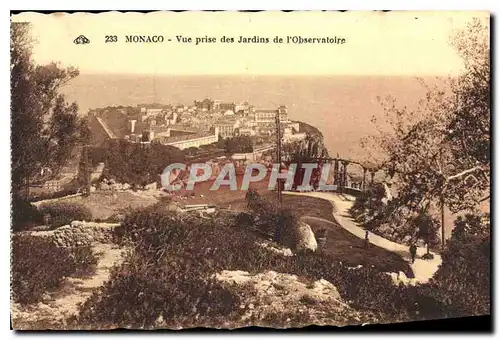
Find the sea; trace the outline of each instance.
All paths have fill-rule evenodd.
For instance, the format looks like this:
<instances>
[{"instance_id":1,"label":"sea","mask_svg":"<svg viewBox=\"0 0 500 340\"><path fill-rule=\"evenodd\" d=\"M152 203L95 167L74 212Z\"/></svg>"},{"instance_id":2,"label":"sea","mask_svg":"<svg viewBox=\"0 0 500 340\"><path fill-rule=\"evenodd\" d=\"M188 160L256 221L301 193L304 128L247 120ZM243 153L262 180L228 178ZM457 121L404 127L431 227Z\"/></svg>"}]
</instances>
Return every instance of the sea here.
<instances>
[{"instance_id":1,"label":"sea","mask_svg":"<svg viewBox=\"0 0 500 340\"><path fill-rule=\"evenodd\" d=\"M190 105L196 100L207 98L236 103L246 101L257 108L272 109L282 105L287 105L290 119L305 122L318 128L323 134L325 143L331 155L339 154L343 158L362 157L363 150L358 146L361 138L369 136L375 132L375 126L371 121L374 116L380 121L383 117L383 104L379 101L391 95L401 107L416 108L428 90L421 83L434 84L440 80L435 77L420 78L407 76L216 76L172 76L105 74L81 74L64 87L67 100L78 104L81 114L86 115L89 109L120 105L124 106L153 103Z\"/></svg>"}]
</instances>

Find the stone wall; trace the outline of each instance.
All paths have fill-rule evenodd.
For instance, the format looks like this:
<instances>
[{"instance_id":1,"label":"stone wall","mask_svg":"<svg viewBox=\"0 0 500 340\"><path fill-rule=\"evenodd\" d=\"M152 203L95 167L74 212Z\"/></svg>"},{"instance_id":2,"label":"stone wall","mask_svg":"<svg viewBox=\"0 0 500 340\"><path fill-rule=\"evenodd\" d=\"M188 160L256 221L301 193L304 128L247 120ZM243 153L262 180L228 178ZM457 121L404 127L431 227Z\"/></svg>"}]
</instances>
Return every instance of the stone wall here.
<instances>
[{"instance_id":1,"label":"stone wall","mask_svg":"<svg viewBox=\"0 0 500 340\"><path fill-rule=\"evenodd\" d=\"M52 239L58 246L63 247L92 246L101 243L113 243L113 230L121 224L117 223L104 223L88 222L74 221L69 225L63 226L53 230L35 231L30 231L26 232L33 236L44 237Z\"/></svg>"}]
</instances>

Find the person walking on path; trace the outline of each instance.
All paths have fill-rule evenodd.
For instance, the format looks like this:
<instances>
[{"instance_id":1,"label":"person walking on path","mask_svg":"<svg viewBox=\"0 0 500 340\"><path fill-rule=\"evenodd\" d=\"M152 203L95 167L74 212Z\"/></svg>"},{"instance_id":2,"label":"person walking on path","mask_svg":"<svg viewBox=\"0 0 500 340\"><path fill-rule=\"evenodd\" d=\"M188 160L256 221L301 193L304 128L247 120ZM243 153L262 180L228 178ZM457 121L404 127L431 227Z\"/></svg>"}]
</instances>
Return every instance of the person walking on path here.
<instances>
[{"instance_id":1,"label":"person walking on path","mask_svg":"<svg viewBox=\"0 0 500 340\"><path fill-rule=\"evenodd\" d=\"M410 245L410 249L409 249L411 257L411 262L412 264L416 261L415 260L417 249L417 245L416 247L415 243L413 243Z\"/></svg>"},{"instance_id":2,"label":"person walking on path","mask_svg":"<svg viewBox=\"0 0 500 340\"><path fill-rule=\"evenodd\" d=\"M369 248L369 232L367 229L365 232L365 242L364 246L366 250L367 249Z\"/></svg>"}]
</instances>

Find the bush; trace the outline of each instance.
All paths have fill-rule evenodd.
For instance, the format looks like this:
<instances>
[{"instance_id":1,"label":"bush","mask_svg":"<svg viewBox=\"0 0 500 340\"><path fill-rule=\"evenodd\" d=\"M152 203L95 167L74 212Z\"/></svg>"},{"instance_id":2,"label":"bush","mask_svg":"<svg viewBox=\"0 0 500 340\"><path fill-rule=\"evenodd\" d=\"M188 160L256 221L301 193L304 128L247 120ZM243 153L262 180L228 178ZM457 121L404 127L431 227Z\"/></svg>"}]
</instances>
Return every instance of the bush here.
<instances>
[{"instance_id":1,"label":"bush","mask_svg":"<svg viewBox=\"0 0 500 340\"><path fill-rule=\"evenodd\" d=\"M22 198L18 197L14 197L12 201L12 229L14 232L28 229L31 227L41 224L43 220L42 216L36 207L26 200Z\"/></svg>"},{"instance_id":2,"label":"bush","mask_svg":"<svg viewBox=\"0 0 500 340\"><path fill-rule=\"evenodd\" d=\"M434 277L432 296L445 306L449 317L490 314L491 300L490 290L491 286L490 276L491 258L490 227L489 216L485 219L477 215L467 215L457 219L452 235L442 256L443 260L442 264Z\"/></svg>"},{"instance_id":3,"label":"bush","mask_svg":"<svg viewBox=\"0 0 500 340\"><path fill-rule=\"evenodd\" d=\"M268 219L267 223L273 223L267 227L271 229L274 223L275 228L274 241L287 247L294 249L296 246L299 239L298 226L298 219L292 211L288 209L284 209L280 208L276 213L276 215Z\"/></svg>"},{"instance_id":4,"label":"bush","mask_svg":"<svg viewBox=\"0 0 500 340\"><path fill-rule=\"evenodd\" d=\"M238 226L245 228L253 227L255 223L253 215L249 214L250 213L240 212L242 213L238 213L235 218L235 224Z\"/></svg>"},{"instance_id":5,"label":"bush","mask_svg":"<svg viewBox=\"0 0 500 340\"><path fill-rule=\"evenodd\" d=\"M70 203L50 203L46 204L43 204L38 208L42 216L47 214L51 217L49 223L51 227L56 228L61 226L70 224L71 222L76 220L83 221L90 221L92 217L91 211L86 207L78 204Z\"/></svg>"},{"instance_id":6,"label":"bush","mask_svg":"<svg viewBox=\"0 0 500 340\"><path fill-rule=\"evenodd\" d=\"M14 300L22 304L40 302L44 293L58 288L64 281L65 277L81 271L88 271L97 263L97 259L90 248L86 247L73 248L59 248L49 239L27 235L14 234L12 241L12 255L11 284Z\"/></svg>"},{"instance_id":7,"label":"bush","mask_svg":"<svg viewBox=\"0 0 500 340\"><path fill-rule=\"evenodd\" d=\"M124 140L110 140L100 149L94 161L105 162L106 166L103 173L103 177L113 179L120 183L128 183L131 185L142 186L159 180L158 175L162 173L166 165L185 161L185 152L174 147L157 143L152 143L146 148L137 143L131 143Z\"/></svg>"},{"instance_id":8,"label":"bush","mask_svg":"<svg viewBox=\"0 0 500 340\"><path fill-rule=\"evenodd\" d=\"M97 265L98 261L98 258L90 246L78 246L80 247L68 248L64 248L68 250L69 258L69 262L71 265L72 270L72 274L86 274L93 271Z\"/></svg>"},{"instance_id":9,"label":"bush","mask_svg":"<svg viewBox=\"0 0 500 340\"><path fill-rule=\"evenodd\" d=\"M255 244L262 239L255 234L237 224L233 226L209 220L202 220L195 216L177 215L146 208L126 216L120 230L119 239L131 242L135 245L135 254L142 254L152 266L167 258L170 264L175 264L175 271L181 271L196 265L196 271L206 273L215 273L222 270L242 270L254 273L270 270L297 275L315 280L323 278L334 284L345 299L350 300L364 308L398 316L401 310L396 308L388 297L395 289L389 276L379 273L375 268L365 268L361 271L352 271L329 255L308 253L285 257Z\"/></svg>"},{"instance_id":10,"label":"bush","mask_svg":"<svg viewBox=\"0 0 500 340\"><path fill-rule=\"evenodd\" d=\"M342 298L366 314L381 322L390 322L442 317L453 314L445 303L436 294L435 286L429 284L417 287L407 286L394 286L390 276L373 267L368 267L352 270L328 254L300 253L293 256L284 256L255 244L263 239L237 223L237 219L215 220L201 218L193 214L177 214L148 207L127 215L120 229L119 239L123 242L132 243L134 251L127 264L116 270L107 286L81 309L86 322L94 322L112 327L128 325L151 327L161 315L169 323L169 327L184 326L203 321L213 327L215 317L233 318L239 315L238 297L244 293L235 287L220 286L218 282L212 280L212 275L223 270L243 270L254 274L268 270L295 275L313 280L325 279L336 286ZM212 291L214 295L206 295L206 291Z\"/></svg>"},{"instance_id":11,"label":"bush","mask_svg":"<svg viewBox=\"0 0 500 340\"><path fill-rule=\"evenodd\" d=\"M261 197L256 190L250 189L246 196L247 206L257 218L256 226L259 231L265 234L273 237L274 241L288 247L295 247L297 240L298 217L289 209L279 207L272 202Z\"/></svg>"},{"instance_id":12,"label":"bush","mask_svg":"<svg viewBox=\"0 0 500 340\"><path fill-rule=\"evenodd\" d=\"M423 255L422 258L422 259L426 260L430 260L434 259L434 255L431 253L427 253Z\"/></svg>"},{"instance_id":13,"label":"bush","mask_svg":"<svg viewBox=\"0 0 500 340\"><path fill-rule=\"evenodd\" d=\"M145 266L148 260L136 254L131 254L124 265L114 269L108 282L101 288L101 292L94 293L81 307L80 323L93 327L97 324L104 328L111 327L131 327L135 328L213 326L215 320L220 319L219 323L231 316L241 314L240 300L236 292L224 287L200 267L169 261L160 266Z\"/></svg>"},{"instance_id":14,"label":"bush","mask_svg":"<svg viewBox=\"0 0 500 340\"><path fill-rule=\"evenodd\" d=\"M67 188L62 190L54 192L43 193L36 195L30 197L29 200L32 202L36 202L36 201L52 199L59 198L71 195L78 193L78 189L76 188Z\"/></svg>"}]
</instances>

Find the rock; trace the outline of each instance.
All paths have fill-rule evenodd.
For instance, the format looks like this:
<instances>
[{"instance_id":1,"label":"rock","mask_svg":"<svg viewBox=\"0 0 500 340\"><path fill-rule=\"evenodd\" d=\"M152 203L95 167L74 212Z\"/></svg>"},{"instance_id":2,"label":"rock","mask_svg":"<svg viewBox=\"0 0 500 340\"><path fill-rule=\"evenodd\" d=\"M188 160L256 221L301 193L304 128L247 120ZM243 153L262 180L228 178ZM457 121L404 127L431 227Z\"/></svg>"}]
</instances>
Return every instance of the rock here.
<instances>
[{"instance_id":1,"label":"rock","mask_svg":"<svg viewBox=\"0 0 500 340\"><path fill-rule=\"evenodd\" d=\"M123 189L122 185L119 183L115 183L111 185L110 184L110 189L115 191L119 191Z\"/></svg>"},{"instance_id":2,"label":"rock","mask_svg":"<svg viewBox=\"0 0 500 340\"><path fill-rule=\"evenodd\" d=\"M46 292L42 294L42 301L44 301L45 302L50 300L51 298L50 294L49 294Z\"/></svg>"},{"instance_id":3,"label":"rock","mask_svg":"<svg viewBox=\"0 0 500 340\"><path fill-rule=\"evenodd\" d=\"M90 189L90 191L91 193L96 191L96 187L95 186L91 186Z\"/></svg>"},{"instance_id":4,"label":"rock","mask_svg":"<svg viewBox=\"0 0 500 340\"><path fill-rule=\"evenodd\" d=\"M409 244L412 238L410 235L405 236L402 240L402 243L405 244Z\"/></svg>"},{"instance_id":5,"label":"rock","mask_svg":"<svg viewBox=\"0 0 500 340\"><path fill-rule=\"evenodd\" d=\"M110 186L105 182L102 182L99 187L101 191L102 190L105 191L110 190Z\"/></svg>"},{"instance_id":6,"label":"rock","mask_svg":"<svg viewBox=\"0 0 500 340\"><path fill-rule=\"evenodd\" d=\"M45 237L53 240L54 243L60 247L89 246L101 243L105 243L112 239L113 229L120 225L119 223L98 223L94 222L72 221L70 225L63 226L54 230L44 231L31 231L29 232L32 236Z\"/></svg>"},{"instance_id":7,"label":"rock","mask_svg":"<svg viewBox=\"0 0 500 340\"><path fill-rule=\"evenodd\" d=\"M157 190L157 183L155 182L148 184L144 186L144 189L147 190Z\"/></svg>"},{"instance_id":8,"label":"rock","mask_svg":"<svg viewBox=\"0 0 500 340\"><path fill-rule=\"evenodd\" d=\"M339 300L341 299L340 293L339 293L337 289L333 284L328 281L324 279L320 279L320 280L315 282L314 285L313 291L314 291L318 294L325 294L332 298Z\"/></svg>"},{"instance_id":9,"label":"rock","mask_svg":"<svg viewBox=\"0 0 500 340\"><path fill-rule=\"evenodd\" d=\"M131 187L131 185L127 183L123 183L125 184L122 184L122 190L129 190Z\"/></svg>"},{"instance_id":10,"label":"rock","mask_svg":"<svg viewBox=\"0 0 500 340\"><path fill-rule=\"evenodd\" d=\"M311 227L307 224L303 222L298 222L297 231L297 242L296 246L297 250L310 250L314 252L317 250L317 243L313 232L312 231Z\"/></svg>"},{"instance_id":11,"label":"rock","mask_svg":"<svg viewBox=\"0 0 500 340\"><path fill-rule=\"evenodd\" d=\"M257 245L270 250L275 253L280 254L284 256L293 256L293 253L290 248L280 247L276 245L276 246L267 241L263 241L265 242L258 242Z\"/></svg>"}]
</instances>

